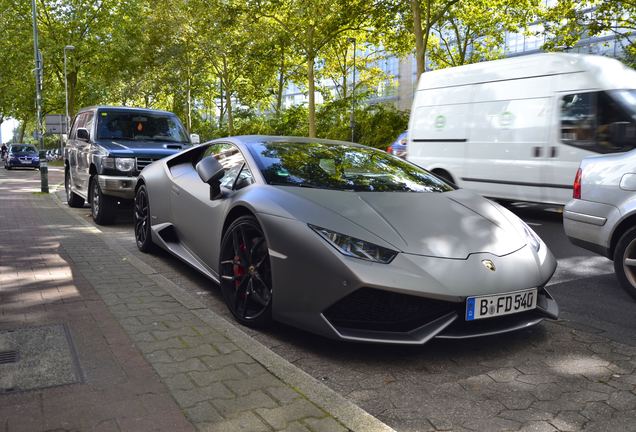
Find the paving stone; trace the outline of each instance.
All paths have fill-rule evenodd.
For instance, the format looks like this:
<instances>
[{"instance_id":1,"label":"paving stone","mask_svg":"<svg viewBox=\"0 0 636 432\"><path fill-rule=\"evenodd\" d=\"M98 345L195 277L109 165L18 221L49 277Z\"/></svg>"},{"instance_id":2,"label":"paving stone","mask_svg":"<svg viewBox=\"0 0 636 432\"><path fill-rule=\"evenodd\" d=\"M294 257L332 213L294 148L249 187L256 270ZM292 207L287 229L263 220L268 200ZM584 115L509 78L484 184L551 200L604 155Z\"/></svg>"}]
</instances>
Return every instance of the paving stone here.
<instances>
[{"instance_id":1,"label":"paving stone","mask_svg":"<svg viewBox=\"0 0 636 432\"><path fill-rule=\"evenodd\" d=\"M243 412L236 418L216 423L202 423L197 425L198 430L204 432L270 432L271 428L264 423L258 416L251 412Z\"/></svg>"},{"instance_id":2,"label":"paving stone","mask_svg":"<svg viewBox=\"0 0 636 432\"><path fill-rule=\"evenodd\" d=\"M537 385L538 384L544 384L558 382L559 380L558 376L553 375L535 374L536 375L522 374L516 377L517 381L529 384Z\"/></svg>"},{"instance_id":3,"label":"paving stone","mask_svg":"<svg viewBox=\"0 0 636 432\"><path fill-rule=\"evenodd\" d=\"M203 401L198 403L192 407L184 410L188 419L196 424L205 423L220 423L224 421L223 417L218 413L211 403L207 401Z\"/></svg>"},{"instance_id":4,"label":"paving stone","mask_svg":"<svg viewBox=\"0 0 636 432\"><path fill-rule=\"evenodd\" d=\"M589 420L575 411L564 411L560 413L553 419L549 422L553 425L560 431L568 432L573 431L578 431L583 429L583 425Z\"/></svg>"},{"instance_id":5,"label":"paving stone","mask_svg":"<svg viewBox=\"0 0 636 432\"><path fill-rule=\"evenodd\" d=\"M211 401L211 402L222 416L227 418L232 417L237 413L258 408L274 408L279 405L269 396L262 391L256 390L248 394L231 399L216 399Z\"/></svg>"},{"instance_id":6,"label":"paving stone","mask_svg":"<svg viewBox=\"0 0 636 432\"><path fill-rule=\"evenodd\" d=\"M192 372L188 374L194 382L199 386L205 386L215 382L233 380L239 380L247 378L244 373L240 371L235 365L230 365L223 368L214 370L207 370L203 372Z\"/></svg>"},{"instance_id":7,"label":"paving stone","mask_svg":"<svg viewBox=\"0 0 636 432\"><path fill-rule=\"evenodd\" d=\"M152 363L170 363L174 362L173 358L165 351L161 350L159 351L155 351L148 354L147 355L147 359Z\"/></svg>"},{"instance_id":8,"label":"paving stone","mask_svg":"<svg viewBox=\"0 0 636 432\"><path fill-rule=\"evenodd\" d=\"M254 362L252 363L238 363L236 366L239 370L243 372L246 376L250 377L254 377L260 375L271 373L266 369L259 363Z\"/></svg>"},{"instance_id":9,"label":"paving stone","mask_svg":"<svg viewBox=\"0 0 636 432\"><path fill-rule=\"evenodd\" d=\"M286 427L289 422L307 418L308 417L322 418L327 415L305 399L299 399L286 406L270 409L263 408L254 410L261 417L270 425L275 429L282 429Z\"/></svg>"},{"instance_id":10,"label":"paving stone","mask_svg":"<svg viewBox=\"0 0 636 432\"><path fill-rule=\"evenodd\" d=\"M636 395L630 392L624 391L612 393L607 401L608 405L618 410L623 411L630 411L636 409Z\"/></svg>"},{"instance_id":11,"label":"paving stone","mask_svg":"<svg viewBox=\"0 0 636 432\"><path fill-rule=\"evenodd\" d=\"M532 421L524 425L519 431L522 432L557 432L557 430L554 426L547 422L543 421Z\"/></svg>"},{"instance_id":12,"label":"paving stone","mask_svg":"<svg viewBox=\"0 0 636 432\"><path fill-rule=\"evenodd\" d=\"M174 391L173 395L182 408L192 407L199 402L208 400L224 398L234 398L234 395L221 383L215 383L206 387L191 389L193 390L182 390Z\"/></svg>"},{"instance_id":13,"label":"paving stone","mask_svg":"<svg viewBox=\"0 0 636 432\"><path fill-rule=\"evenodd\" d=\"M185 374L181 373L165 378L164 379L164 383L172 390L191 390L196 387L192 380Z\"/></svg>"},{"instance_id":14,"label":"paving stone","mask_svg":"<svg viewBox=\"0 0 636 432\"><path fill-rule=\"evenodd\" d=\"M186 347L181 339L175 338L161 341L149 342L141 342L137 343L138 348L144 353L148 353L161 350L166 350L172 348L178 349Z\"/></svg>"},{"instance_id":15,"label":"paving stone","mask_svg":"<svg viewBox=\"0 0 636 432\"><path fill-rule=\"evenodd\" d=\"M219 352L209 344L204 344L197 347L192 348L174 349L167 350L174 360L178 361L205 356L216 356Z\"/></svg>"},{"instance_id":16,"label":"paving stone","mask_svg":"<svg viewBox=\"0 0 636 432\"><path fill-rule=\"evenodd\" d=\"M184 325L178 329L153 331L152 333L154 337L158 340L165 340L173 338L181 338L189 336L200 336L196 330L191 326Z\"/></svg>"},{"instance_id":17,"label":"paving stone","mask_svg":"<svg viewBox=\"0 0 636 432\"><path fill-rule=\"evenodd\" d=\"M519 422L496 417L492 417L490 418L473 420L471 421L465 422L462 426L468 429L476 431L490 431L488 432L517 430L522 425Z\"/></svg>"},{"instance_id":18,"label":"paving stone","mask_svg":"<svg viewBox=\"0 0 636 432\"><path fill-rule=\"evenodd\" d=\"M270 374L260 375L243 379L235 380L230 380L224 381L225 385L238 395L245 395L255 390L267 388L278 387L284 386L284 384L276 377Z\"/></svg>"},{"instance_id":19,"label":"paving stone","mask_svg":"<svg viewBox=\"0 0 636 432\"><path fill-rule=\"evenodd\" d=\"M281 430L280 432L314 432L310 430L305 426L298 422L291 422L293 423L289 423L287 427Z\"/></svg>"},{"instance_id":20,"label":"paving stone","mask_svg":"<svg viewBox=\"0 0 636 432\"><path fill-rule=\"evenodd\" d=\"M521 374L519 371L513 368L503 368L488 372L487 375L492 379L497 382L509 382L514 381L517 376Z\"/></svg>"},{"instance_id":21,"label":"paving stone","mask_svg":"<svg viewBox=\"0 0 636 432\"><path fill-rule=\"evenodd\" d=\"M601 420L605 419L610 418L615 414L615 410L604 402L591 402L584 405L584 409L580 410L580 414L587 418L591 420ZM580 406L577 408L580 409Z\"/></svg>"},{"instance_id":22,"label":"paving stone","mask_svg":"<svg viewBox=\"0 0 636 432\"><path fill-rule=\"evenodd\" d=\"M535 408L527 408L529 409L515 410L506 410L501 412L498 416L506 419L513 420L524 423L532 421L548 421L553 419L555 415L548 411L538 410Z\"/></svg>"},{"instance_id":23,"label":"paving stone","mask_svg":"<svg viewBox=\"0 0 636 432\"><path fill-rule=\"evenodd\" d=\"M154 367L158 374L163 377L168 377L180 373L198 371L206 371L207 368L203 362L197 358L189 359L182 362L159 363L153 364Z\"/></svg>"},{"instance_id":24,"label":"paving stone","mask_svg":"<svg viewBox=\"0 0 636 432\"><path fill-rule=\"evenodd\" d=\"M267 388L266 392L276 400L280 403L284 404L288 404L294 400L299 398L302 396L297 392L289 387L283 386L278 387L273 387Z\"/></svg>"},{"instance_id":25,"label":"paving stone","mask_svg":"<svg viewBox=\"0 0 636 432\"><path fill-rule=\"evenodd\" d=\"M347 432L348 430L334 419L330 417L320 418L322 419L308 418L302 421L304 423L310 428L312 432Z\"/></svg>"},{"instance_id":26,"label":"paving stone","mask_svg":"<svg viewBox=\"0 0 636 432\"><path fill-rule=\"evenodd\" d=\"M207 364L211 369L219 369L224 367L228 365L237 365L240 363L252 364L256 362L243 351L237 351L227 354L223 355L211 356L202 357L201 360Z\"/></svg>"}]
</instances>

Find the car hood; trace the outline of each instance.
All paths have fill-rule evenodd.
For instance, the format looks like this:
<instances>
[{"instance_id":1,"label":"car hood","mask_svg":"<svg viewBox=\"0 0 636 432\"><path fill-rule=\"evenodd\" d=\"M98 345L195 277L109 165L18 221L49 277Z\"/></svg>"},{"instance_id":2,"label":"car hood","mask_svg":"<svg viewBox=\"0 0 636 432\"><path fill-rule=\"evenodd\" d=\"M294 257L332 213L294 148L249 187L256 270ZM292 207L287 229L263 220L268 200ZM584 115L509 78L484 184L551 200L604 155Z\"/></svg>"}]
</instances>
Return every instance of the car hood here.
<instances>
[{"instance_id":1,"label":"car hood","mask_svg":"<svg viewBox=\"0 0 636 432\"><path fill-rule=\"evenodd\" d=\"M142 155L164 157L190 147L190 144L186 144L173 142L153 141L141 141L119 140L100 140L96 143L105 149L115 156L135 156Z\"/></svg>"},{"instance_id":2,"label":"car hood","mask_svg":"<svg viewBox=\"0 0 636 432\"><path fill-rule=\"evenodd\" d=\"M466 259L470 254L486 252L499 256L506 255L522 248L527 242L520 220L502 207L476 194L463 190L441 193L389 192L349 192L285 187L286 191L328 211L326 217L324 212L306 208L302 217L308 223L355 237L355 232L347 232L347 225L355 224L369 233L363 240L373 241L373 237L378 237L402 252L418 255L457 259Z\"/></svg>"}]
</instances>

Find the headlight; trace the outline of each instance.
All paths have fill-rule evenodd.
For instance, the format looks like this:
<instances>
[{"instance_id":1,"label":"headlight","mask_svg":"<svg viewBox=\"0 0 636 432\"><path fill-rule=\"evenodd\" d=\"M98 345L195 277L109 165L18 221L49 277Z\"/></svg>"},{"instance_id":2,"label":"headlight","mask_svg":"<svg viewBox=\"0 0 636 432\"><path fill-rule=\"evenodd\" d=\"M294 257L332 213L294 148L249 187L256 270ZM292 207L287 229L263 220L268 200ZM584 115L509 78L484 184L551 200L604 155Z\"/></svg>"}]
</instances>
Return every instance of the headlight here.
<instances>
[{"instance_id":1,"label":"headlight","mask_svg":"<svg viewBox=\"0 0 636 432\"><path fill-rule=\"evenodd\" d=\"M115 162L116 169L123 172L127 172L133 170L133 169L135 165L135 159L133 158L117 158L116 157Z\"/></svg>"},{"instance_id":2,"label":"headlight","mask_svg":"<svg viewBox=\"0 0 636 432\"><path fill-rule=\"evenodd\" d=\"M308 225L312 229L327 241L341 253L348 256L374 262L389 264L395 257L398 252L374 244L316 226Z\"/></svg>"},{"instance_id":3,"label":"headlight","mask_svg":"<svg viewBox=\"0 0 636 432\"><path fill-rule=\"evenodd\" d=\"M535 250L535 251L539 251L539 250L541 246L541 241L537 234L524 222L522 222L523 226L525 232L529 242Z\"/></svg>"}]
</instances>

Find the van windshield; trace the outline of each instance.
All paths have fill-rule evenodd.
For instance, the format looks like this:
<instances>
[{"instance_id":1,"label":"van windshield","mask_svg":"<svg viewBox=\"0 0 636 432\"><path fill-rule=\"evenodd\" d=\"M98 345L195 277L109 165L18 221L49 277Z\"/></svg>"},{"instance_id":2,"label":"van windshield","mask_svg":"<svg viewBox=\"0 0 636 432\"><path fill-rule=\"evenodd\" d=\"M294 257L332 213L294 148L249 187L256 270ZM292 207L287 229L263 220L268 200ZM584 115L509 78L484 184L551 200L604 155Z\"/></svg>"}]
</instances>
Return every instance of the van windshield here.
<instances>
[{"instance_id":1,"label":"van windshield","mask_svg":"<svg viewBox=\"0 0 636 432\"><path fill-rule=\"evenodd\" d=\"M636 120L636 89L627 89L625 90L619 90L611 91L610 93L613 99L617 101L623 108L631 114L632 119Z\"/></svg>"},{"instance_id":2,"label":"van windshield","mask_svg":"<svg viewBox=\"0 0 636 432\"><path fill-rule=\"evenodd\" d=\"M161 113L140 112L128 111L100 111L98 115L97 135L97 139L112 139L138 141L152 141L185 143L189 143L187 135L177 116Z\"/></svg>"}]
</instances>

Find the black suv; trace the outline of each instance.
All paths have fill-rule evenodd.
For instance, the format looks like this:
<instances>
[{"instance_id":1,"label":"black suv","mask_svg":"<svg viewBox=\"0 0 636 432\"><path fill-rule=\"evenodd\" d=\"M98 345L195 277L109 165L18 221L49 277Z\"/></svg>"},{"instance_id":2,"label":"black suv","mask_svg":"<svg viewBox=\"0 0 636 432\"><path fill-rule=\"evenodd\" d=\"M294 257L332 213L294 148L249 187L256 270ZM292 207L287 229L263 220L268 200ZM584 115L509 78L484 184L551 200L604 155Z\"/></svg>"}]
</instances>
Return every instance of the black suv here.
<instances>
[{"instance_id":1,"label":"black suv","mask_svg":"<svg viewBox=\"0 0 636 432\"><path fill-rule=\"evenodd\" d=\"M65 186L68 205L72 207L82 207L86 200L90 203L92 216L97 224L107 224L113 221L118 205L128 205L134 197L134 189L137 177L142 169L154 161L173 154L185 148L191 144L185 129L176 115L169 112L136 108L99 106L81 109L74 118L64 152L65 168Z\"/></svg>"}]
</instances>

